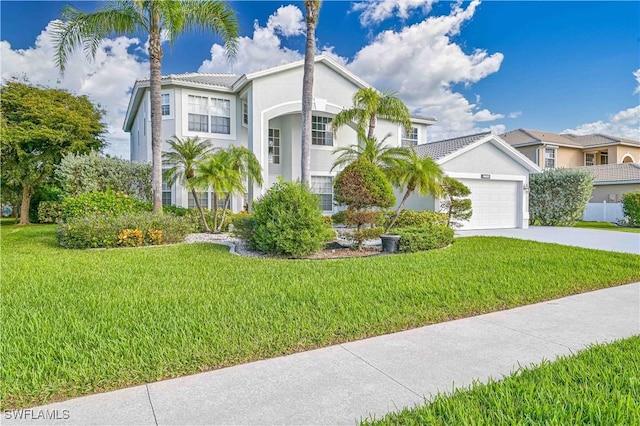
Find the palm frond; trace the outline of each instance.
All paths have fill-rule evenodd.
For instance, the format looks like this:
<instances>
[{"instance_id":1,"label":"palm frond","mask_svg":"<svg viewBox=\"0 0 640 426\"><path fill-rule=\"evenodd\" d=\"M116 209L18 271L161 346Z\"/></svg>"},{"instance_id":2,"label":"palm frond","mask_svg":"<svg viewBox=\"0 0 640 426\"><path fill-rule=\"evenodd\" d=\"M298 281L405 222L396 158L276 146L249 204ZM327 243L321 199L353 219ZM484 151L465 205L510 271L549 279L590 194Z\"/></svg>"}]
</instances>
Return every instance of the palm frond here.
<instances>
[{"instance_id":1,"label":"palm frond","mask_svg":"<svg viewBox=\"0 0 640 426\"><path fill-rule=\"evenodd\" d=\"M221 1L209 0L185 0L182 5L184 20L184 30L195 30L205 32L213 32L219 35L224 42L227 57L230 61L236 56L238 47L239 24L233 10L225 3Z\"/></svg>"}]
</instances>

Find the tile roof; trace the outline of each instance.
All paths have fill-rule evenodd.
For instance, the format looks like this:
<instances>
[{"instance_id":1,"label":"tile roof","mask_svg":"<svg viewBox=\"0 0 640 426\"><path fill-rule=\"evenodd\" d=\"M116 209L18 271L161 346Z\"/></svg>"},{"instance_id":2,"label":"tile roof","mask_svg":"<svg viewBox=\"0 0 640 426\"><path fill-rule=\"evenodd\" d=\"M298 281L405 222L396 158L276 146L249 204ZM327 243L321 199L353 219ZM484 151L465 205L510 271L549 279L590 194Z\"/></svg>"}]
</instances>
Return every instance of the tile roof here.
<instances>
[{"instance_id":1,"label":"tile roof","mask_svg":"<svg viewBox=\"0 0 640 426\"><path fill-rule=\"evenodd\" d=\"M424 157L430 157L437 160L446 156L491 134L491 132L485 132L476 134L455 138L432 142L416 146L416 151L419 156Z\"/></svg>"},{"instance_id":2,"label":"tile roof","mask_svg":"<svg viewBox=\"0 0 640 426\"><path fill-rule=\"evenodd\" d=\"M640 141L624 138L601 134L580 135L570 134L560 134L527 129L517 129L499 136L504 140L511 145L515 146L532 143L538 143L542 142L585 148L592 146L627 144L640 146Z\"/></svg>"},{"instance_id":3,"label":"tile roof","mask_svg":"<svg viewBox=\"0 0 640 426\"><path fill-rule=\"evenodd\" d=\"M168 80L181 81L214 86L219 87L231 88L235 82L239 80L240 76L233 74L219 74L197 73L185 73L183 74L173 74L165 76L162 76L162 81L170 81ZM136 80L139 82L149 81L149 77Z\"/></svg>"},{"instance_id":4,"label":"tile roof","mask_svg":"<svg viewBox=\"0 0 640 426\"><path fill-rule=\"evenodd\" d=\"M595 177L595 183L616 182L622 182L633 181L640 182L640 164L630 163L621 163L617 164L612 164L577 167L579 169L583 169L591 171Z\"/></svg>"}]
</instances>

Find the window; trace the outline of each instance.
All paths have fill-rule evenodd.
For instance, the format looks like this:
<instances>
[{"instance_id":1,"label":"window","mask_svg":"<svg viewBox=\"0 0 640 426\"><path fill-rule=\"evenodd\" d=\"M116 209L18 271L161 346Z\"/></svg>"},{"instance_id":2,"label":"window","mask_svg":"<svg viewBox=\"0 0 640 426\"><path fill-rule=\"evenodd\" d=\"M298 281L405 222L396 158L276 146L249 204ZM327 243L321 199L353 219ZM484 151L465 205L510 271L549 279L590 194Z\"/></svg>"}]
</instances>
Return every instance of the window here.
<instances>
[{"instance_id":1,"label":"window","mask_svg":"<svg viewBox=\"0 0 640 426\"><path fill-rule=\"evenodd\" d=\"M608 152L604 152L600 153L600 164L604 165L608 164Z\"/></svg>"},{"instance_id":2,"label":"window","mask_svg":"<svg viewBox=\"0 0 640 426\"><path fill-rule=\"evenodd\" d=\"M269 129L268 152L269 164L280 164L280 129Z\"/></svg>"},{"instance_id":3,"label":"window","mask_svg":"<svg viewBox=\"0 0 640 426\"><path fill-rule=\"evenodd\" d=\"M414 126L410 132L406 132L403 138L402 137L401 143L402 147L416 146L418 143L418 129Z\"/></svg>"},{"instance_id":4,"label":"window","mask_svg":"<svg viewBox=\"0 0 640 426\"><path fill-rule=\"evenodd\" d=\"M217 194L216 206L219 209L223 209L225 205L225 201L226 199L227 193L222 193L218 195ZM215 197L216 198L212 192L212 206L214 202ZM232 199L230 196L229 203L229 207L231 207L232 203Z\"/></svg>"},{"instance_id":5,"label":"window","mask_svg":"<svg viewBox=\"0 0 640 426\"><path fill-rule=\"evenodd\" d=\"M163 93L165 94L161 94L161 106L162 116L170 116L170 94L168 93Z\"/></svg>"},{"instance_id":6,"label":"window","mask_svg":"<svg viewBox=\"0 0 640 426\"><path fill-rule=\"evenodd\" d=\"M206 192L198 192L197 194L200 205L203 208L209 208L208 199L208 193ZM196 208L196 205L195 200L191 191L189 191L188 194L188 208Z\"/></svg>"},{"instance_id":7,"label":"window","mask_svg":"<svg viewBox=\"0 0 640 426\"><path fill-rule=\"evenodd\" d=\"M311 188L312 192L319 195L321 207L323 211L333 211L333 185L332 180L334 179L330 176L311 176Z\"/></svg>"},{"instance_id":8,"label":"window","mask_svg":"<svg viewBox=\"0 0 640 426\"><path fill-rule=\"evenodd\" d=\"M547 168L555 168L556 166L556 153L557 149L555 148L545 148L544 151L544 167Z\"/></svg>"},{"instance_id":9,"label":"window","mask_svg":"<svg viewBox=\"0 0 640 426\"><path fill-rule=\"evenodd\" d=\"M230 110L230 100L214 98L211 98L211 133L230 134L230 119L231 115Z\"/></svg>"},{"instance_id":10,"label":"window","mask_svg":"<svg viewBox=\"0 0 640 426\"><path fill-rule=\"evenodd\" d=\"M163 180L162 183L162 205L170 205L172 204L171 195L171 188L167 183L167 182Z\"/></svg>"},{"instance_id":11,"label":"window","mask_svg":"<svg viewBox=\"0 0 640 426\"><path fill-rule=\"evenodd\" d=\"M591 166L595 165L595 154L593 153L585 153L585 166Z\"/></svg>"},{"instance_id":12,"label":"window","mask_svg":"<svg viewBox=\"0 0 640 426\"><path fill-rule=\"evenodd\" d=\"M333 146L333 135L330 124L332 120L330 117L312 116L312 145L329 146Z\"/></svg>"},{"instance_id":13,"label":"window","mask_svg":"<svg viewBox=\"0 0 640 426\"><path fill-rule=\"evenodd\" d=\"M248 105L247 101L243 101L242 104L242 121L243 125L247 126L248 124Z\"/></svg>"},{"instance_id":14,"label":"window","mask_svg":"<svg viewBox=\"0 0 640 426\"><path fill-rule=\"evenodd\" d=\"M208 97L188 95L188 131L208 132L208 118L207 111Z\"/></svg>"}]
</instances>

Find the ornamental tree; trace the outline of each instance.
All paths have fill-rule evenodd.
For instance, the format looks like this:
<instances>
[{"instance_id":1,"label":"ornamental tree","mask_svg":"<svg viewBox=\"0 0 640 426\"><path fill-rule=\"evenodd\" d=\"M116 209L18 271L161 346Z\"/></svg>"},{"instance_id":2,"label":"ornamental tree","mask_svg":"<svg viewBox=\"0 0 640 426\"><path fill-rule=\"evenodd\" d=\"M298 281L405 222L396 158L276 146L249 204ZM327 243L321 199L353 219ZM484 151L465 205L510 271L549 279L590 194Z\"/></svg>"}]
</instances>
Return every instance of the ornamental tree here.
<instances>
[{"instance_id":1,"label":"ornamental tree","mask_svg":"<svg viewBox=\"0 0 640 426\"><path fill-rule=\"evenodd\" d=\"M472 205L471 201L468 197L471 193L470 189L457 179L448 176L443 179L442 185L443 193L443 199L440 204L441 210L448 216L447 226L455 228L462 226L461 222L470 220L472 213Z\"/></svg>"}]
</instances>

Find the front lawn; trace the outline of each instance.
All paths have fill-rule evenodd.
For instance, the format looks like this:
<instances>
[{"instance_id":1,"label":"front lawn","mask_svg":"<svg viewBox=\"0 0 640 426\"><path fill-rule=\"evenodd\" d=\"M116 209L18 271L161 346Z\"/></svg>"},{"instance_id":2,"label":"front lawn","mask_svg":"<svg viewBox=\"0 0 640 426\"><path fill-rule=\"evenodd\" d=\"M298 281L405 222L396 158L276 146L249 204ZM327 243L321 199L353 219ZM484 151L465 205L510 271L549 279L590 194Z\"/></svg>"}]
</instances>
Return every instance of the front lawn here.
<instances>
[{"instance_id":1,"label":"front lawn","mask_svg":"<svg viewBox=\"0 0 640 426\"><path fill-rule=\"evenodd\" d=\"M469 390L457 390L450 396L439 394L432 403L419 408L406 409L399 413L390 414L380 420L365 423L377 425L577 425L640 425L640 335L606 345L593 346L573 356L561 358L553 363L547 361L536 367L521 370L500 381L491 381L487 384L476 384Z\"/></svg>"},{"instance_id":2,"label":"front lawn","mask_svg":"<svg viewBox=\"0 0 640 426\"><path fill-rule=\"evenodd\" d=\"M612 223L606 222L583 221L579 221L573 226L578 228L593 229L607 230L625 232L636 233L640 233L640 228L624 227L618 226Z\"/></svg>"},{"instance_id":3,"label":"front lawn","mask_svg":"<svg viewBox=\"0 0 640 426\"><path fill-rule=\"evenodd\" d=\"M456 240L451 248L413 254L337 260L274 260L238 257L228 253L228 248L211 244L179 245L143 248L77 251L56 247L54 226L1 226L2 313L1 366L2 408L17 408L85 394L149 382L386 333L640 280L640 256L607 252L503 238L472 237Z\"/></svg>"}]
</instances>

